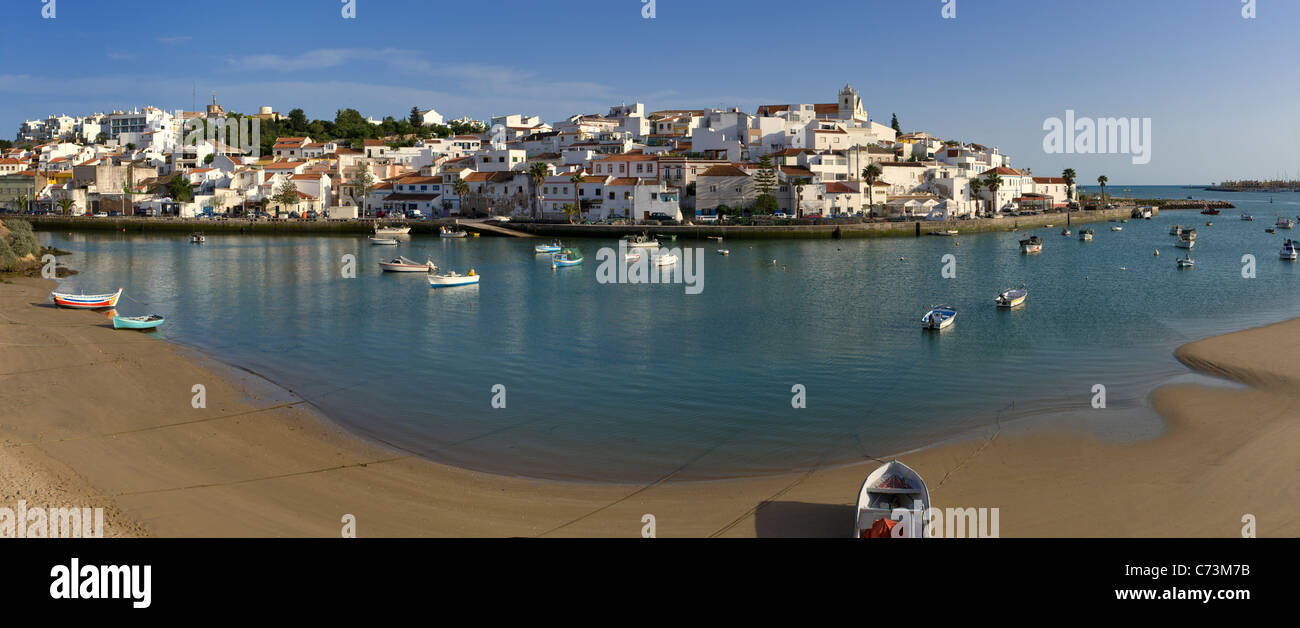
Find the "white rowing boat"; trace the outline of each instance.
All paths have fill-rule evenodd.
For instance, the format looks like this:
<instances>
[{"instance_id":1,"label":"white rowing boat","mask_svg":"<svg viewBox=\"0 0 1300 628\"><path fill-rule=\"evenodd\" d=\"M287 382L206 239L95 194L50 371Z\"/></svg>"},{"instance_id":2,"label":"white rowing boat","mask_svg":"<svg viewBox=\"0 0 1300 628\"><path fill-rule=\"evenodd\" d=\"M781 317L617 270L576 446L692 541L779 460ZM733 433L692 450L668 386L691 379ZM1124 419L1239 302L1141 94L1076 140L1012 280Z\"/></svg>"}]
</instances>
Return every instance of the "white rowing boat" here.
<instances>
[{"instance_id":1,"label":"white rowing boat","mask_svg":"<svg viewBox=\"0 0 1300 628\"><path fill-rule=\"evenodd\" d=\"M422 264L400 256L387 262L379 262L381 269L387 272L435 272L438 268L429 260Z\"/></svg>"},{"instance_id":2,"label":"white rowing boat","mask_svg":"<svg viewBox=\"0 0 1300 628\"><path fill-rule=\"evenodd\" d=\"M867 476L860 489L857 502L854 538L925 538L925 510L930 507L928 489L918 473L903 463L893 460L879 467ZM900 511L908 511L908 524L899 528L899 518Z\"/></svg>"},{"instance_id":3,"label":"white rowing boat","mask_svg":"<svg viewBox=\"0 0 1300 628\"><path fill-rule=\"evenodd\" d=\"M398 240L394 238L386 238L372 236L368 238L372 245L378 245L395 246L399 244Z\"/></svg>"},{"instance_id":4,"label":"white rowing boat","mask_svg":"<svg viewBox=\"0 0 1300 628\"><path fill-rule=\"evenodd\" d=\"M443 288L478 284L480 277L472 268L467 275L461 275L453 271L443 274L430 274L428 277L431 288Z\"/></svg>"}]
</instances>

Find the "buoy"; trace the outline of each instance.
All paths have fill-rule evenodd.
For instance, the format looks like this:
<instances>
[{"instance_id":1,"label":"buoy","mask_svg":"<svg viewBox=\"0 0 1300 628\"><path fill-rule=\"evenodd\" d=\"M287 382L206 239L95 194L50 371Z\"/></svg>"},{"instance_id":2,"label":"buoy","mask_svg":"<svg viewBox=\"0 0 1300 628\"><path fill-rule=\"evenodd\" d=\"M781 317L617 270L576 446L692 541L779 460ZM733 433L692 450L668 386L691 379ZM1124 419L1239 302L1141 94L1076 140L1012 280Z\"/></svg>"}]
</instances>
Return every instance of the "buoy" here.
<instances>
[{"instance_id":1,"label":"buoy","mask_svg":"<svg viewBox=\"0 0 1300 628\"><path fill-rule=\"evenodd\" d=\"M1157 256L1161 255L1158 249L1154 251L1154 255Z\"/></svg>"}]
</instances>

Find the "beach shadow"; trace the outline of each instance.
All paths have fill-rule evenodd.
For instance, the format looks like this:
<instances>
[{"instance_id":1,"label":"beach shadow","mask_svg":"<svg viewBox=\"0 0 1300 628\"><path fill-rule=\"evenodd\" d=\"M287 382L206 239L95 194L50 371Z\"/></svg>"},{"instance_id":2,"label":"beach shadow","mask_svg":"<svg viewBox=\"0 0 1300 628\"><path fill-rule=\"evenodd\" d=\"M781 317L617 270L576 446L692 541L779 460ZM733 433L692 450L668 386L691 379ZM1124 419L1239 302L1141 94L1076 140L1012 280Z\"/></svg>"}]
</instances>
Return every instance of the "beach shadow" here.
<instances>
[{"instance_id":1,"label":"beach shadow","mask_svg":"<svg viewBox=\"0 0 1300 628\"><path fill-rule=\"evenodd\" d=\"M796 502L767 501L762 503L755 512L755 524L756 536L760 538L846 538L851 536L854 523L855 506L849 505L837 505Z\"/></svg>"}]
</instances>

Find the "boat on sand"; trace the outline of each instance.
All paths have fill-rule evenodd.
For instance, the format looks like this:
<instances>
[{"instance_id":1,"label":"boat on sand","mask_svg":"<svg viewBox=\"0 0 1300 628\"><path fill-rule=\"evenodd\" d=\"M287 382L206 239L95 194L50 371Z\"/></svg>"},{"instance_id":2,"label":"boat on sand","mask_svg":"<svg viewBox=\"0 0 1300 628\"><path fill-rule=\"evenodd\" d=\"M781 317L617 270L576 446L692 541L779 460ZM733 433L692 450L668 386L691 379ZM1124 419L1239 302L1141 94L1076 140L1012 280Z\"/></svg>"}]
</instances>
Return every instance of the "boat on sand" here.
<instances>
[{"instance_id":1,"label":"boat on sand","mask_svg":"<svg viewBox=\"0 0 1300 628\"><path fill-rule=\"evenodd\" d=\"M871 472L861 486L857 501L854 538L925 538L924 512L930 505L928 489L920 475L908 466L897 460L892 460ZM894 516L900 509L908 512L907 525L902 525Z\"/></svg>"}]
</instances>

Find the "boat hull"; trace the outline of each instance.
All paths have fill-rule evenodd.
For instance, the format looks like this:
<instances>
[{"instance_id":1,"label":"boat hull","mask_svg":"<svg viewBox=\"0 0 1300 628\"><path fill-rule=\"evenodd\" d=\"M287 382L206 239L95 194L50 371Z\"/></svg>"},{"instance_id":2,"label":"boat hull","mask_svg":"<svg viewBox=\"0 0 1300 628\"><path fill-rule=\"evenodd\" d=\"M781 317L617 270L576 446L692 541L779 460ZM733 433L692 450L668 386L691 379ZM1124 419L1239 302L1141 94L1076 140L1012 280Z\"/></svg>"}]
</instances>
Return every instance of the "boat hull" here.
<instances>
[{"instance_id":1,"label":"boat hull","mask_svg":"<svg viewBox=\"0 0 1300 628\"><path fill-rule=\"evenodd\" d=\"M433 275L429 277L429 281L431 288L443 288L473 285L478 285L480 276L476 275L459 275L455 276L437 275Z\"/></svg>"},{"instance_id":2,"label":"boat hull","mask_svg":"<svg viewBox=\"0 0 1300 628\"><path fill-rule=\"evenodd\" d=\"M51 297L57 306L72 309L103 309L115 307L122 293L122 288L115 293L100 295L75 295L64 293L51 292Z\"/></svg>"},{"instance_id":3,"label":"boat hull","mask_svg":"<svg viewBox=\"0 0 1300 628\"><path fill-rule=\"evenodd\" d=\"M430 264L419 265L400 263L388 263L380 262L379 264L382 270L386 272L430 272Z\"/></svg>"},{"instance_id":4,"label":"boat hull","mask_svg":"<svg viewBox=\"0 0 1300 628\"><path fill-rule=\"evenodd\" d=\"M127 317L113 316L113 324L115 329L133 329L140 330L157 328L165 322L165 318L161 317Z\"/></svg>"}]
</instances>

